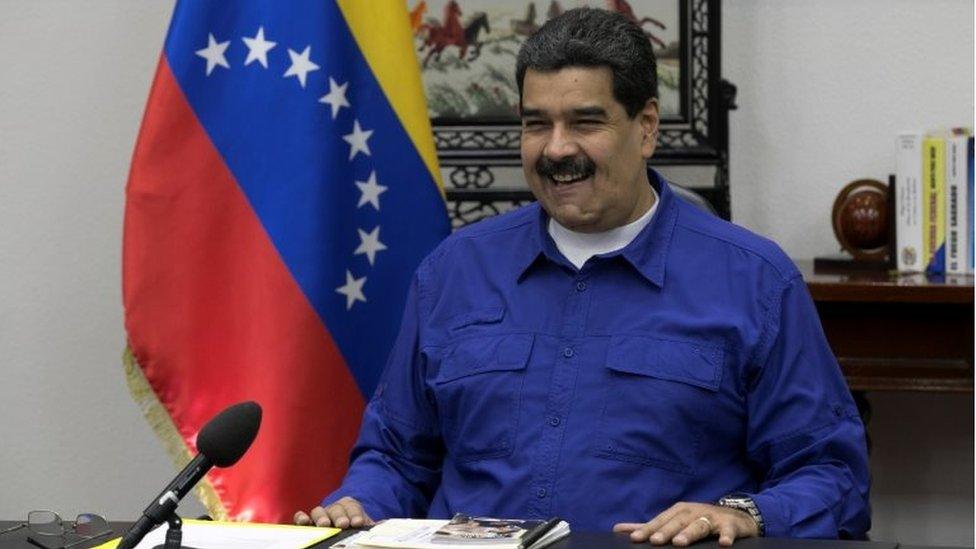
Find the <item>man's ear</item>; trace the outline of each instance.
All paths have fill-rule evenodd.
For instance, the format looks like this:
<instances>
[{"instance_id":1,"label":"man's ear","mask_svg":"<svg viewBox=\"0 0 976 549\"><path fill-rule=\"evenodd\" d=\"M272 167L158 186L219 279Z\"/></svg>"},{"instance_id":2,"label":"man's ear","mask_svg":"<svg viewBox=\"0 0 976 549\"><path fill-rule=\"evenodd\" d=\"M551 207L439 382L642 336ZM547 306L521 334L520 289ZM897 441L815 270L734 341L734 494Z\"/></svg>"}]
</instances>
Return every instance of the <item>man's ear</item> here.
<instances>
[{"instance_id":1,"label":"man's ear","mask_svg":"<svg viewBox=\"0 0 976 549\"><path fill-rule=\"evenodd\" d=\"M650 158L653 154L656 147L659 128L659 108L657 98L652 98L647 101L642 109L637 114L638 119L641 127L641 150L643 158Z\"/></svg>"}]
</instances>

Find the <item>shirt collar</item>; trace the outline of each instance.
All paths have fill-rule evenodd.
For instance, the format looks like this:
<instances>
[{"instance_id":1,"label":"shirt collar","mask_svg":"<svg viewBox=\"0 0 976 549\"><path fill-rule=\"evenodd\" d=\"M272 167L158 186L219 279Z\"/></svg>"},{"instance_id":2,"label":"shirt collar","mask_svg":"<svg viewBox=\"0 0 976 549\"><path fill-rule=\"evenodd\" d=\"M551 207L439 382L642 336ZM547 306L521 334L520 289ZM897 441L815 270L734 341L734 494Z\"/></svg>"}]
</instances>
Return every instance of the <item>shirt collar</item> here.
<instances>
[{"instance_id":1,"label":"shirt collar","mask_svg":"<svg viewBox=\"0 0 976 549\"><path fill-rule=\"evenodd\" d=\"M677 215L677 206L667 181L654 170L649 168L648 173L649 181L657 192L659 203L656 211L648 225L623 249L599 256L604 257L620 256L634 267L645 279L659 287L664 286L666 263ZM547 230L548 216L537 202L533 206L537 211L535 215L528 245L517 249L514 261L519 282L525 278L533 266L539 261L548 260L557 264L572 268L571 264L558 251Z\"/></svg>"}]
</instances>

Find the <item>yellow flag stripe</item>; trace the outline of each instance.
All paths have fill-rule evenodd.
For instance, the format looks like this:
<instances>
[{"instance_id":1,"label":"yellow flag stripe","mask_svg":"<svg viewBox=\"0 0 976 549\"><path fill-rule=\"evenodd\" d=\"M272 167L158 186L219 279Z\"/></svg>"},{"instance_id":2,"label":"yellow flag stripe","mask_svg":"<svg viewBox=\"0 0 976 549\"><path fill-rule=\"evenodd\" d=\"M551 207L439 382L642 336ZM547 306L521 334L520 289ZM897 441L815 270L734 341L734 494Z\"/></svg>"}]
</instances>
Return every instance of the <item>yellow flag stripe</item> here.
<instances>
[{"instance_id":1,"label":"yellow flag stripe","mask_svg":"<svg viewBox=\"0 0 976 549\"><path fill-rule=\"evenodd\" d=\"M419 65L416 58L405 0L336 0L339 7L360 49L391 105L430 172L442 195L443 190L426 102L422 86Z\"/></svg>"}]
</instances>

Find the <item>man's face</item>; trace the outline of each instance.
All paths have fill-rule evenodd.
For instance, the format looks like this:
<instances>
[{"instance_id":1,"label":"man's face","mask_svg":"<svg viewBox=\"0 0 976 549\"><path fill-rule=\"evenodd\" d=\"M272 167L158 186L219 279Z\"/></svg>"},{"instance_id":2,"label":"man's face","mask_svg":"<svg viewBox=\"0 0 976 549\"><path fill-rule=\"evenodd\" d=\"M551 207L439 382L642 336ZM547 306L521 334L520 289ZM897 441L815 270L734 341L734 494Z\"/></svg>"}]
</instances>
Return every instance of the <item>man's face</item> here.
<instances>
[{"instance_id":1,"label":"man's face","mask_svg":"<svg viewBox=\"0 0 976 549\"><path fill-rule=\"evenodd\" d=\"M632 120L612 95L612 74L609 68L568 67L557 71L542 72L529 69L524 76L521 114L522 124L521 155L525 177L532 192L549 215L567 228L581 232L600 232L624 225L639 218L651 205L652 196L645 170L645 162L654 152L658 122L657 102L651 99Z\"/></svg>"}]
</instances>

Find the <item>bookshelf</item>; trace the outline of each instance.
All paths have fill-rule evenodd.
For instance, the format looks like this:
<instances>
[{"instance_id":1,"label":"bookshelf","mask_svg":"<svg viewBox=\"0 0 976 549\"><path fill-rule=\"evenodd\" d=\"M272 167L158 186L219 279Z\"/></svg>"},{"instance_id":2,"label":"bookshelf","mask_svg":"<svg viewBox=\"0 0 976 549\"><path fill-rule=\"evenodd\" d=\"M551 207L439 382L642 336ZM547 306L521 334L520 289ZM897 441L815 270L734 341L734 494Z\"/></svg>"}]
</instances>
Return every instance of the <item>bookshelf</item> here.
<instances>
[{"instance_id":1,"label":"bookshelf","mask_svg":"<svg viewBox=\"0 0 976 549\"><path fill-rule=\"evenodd\" d=\"M918 274L900 274L881 271L822 274L813 270L813 261L799 261L799 266L818 310L825 333L852 391L896 391L973 392L974 308L973 276L947 276L935 277Z\"/></svg>"}]
</instances>

